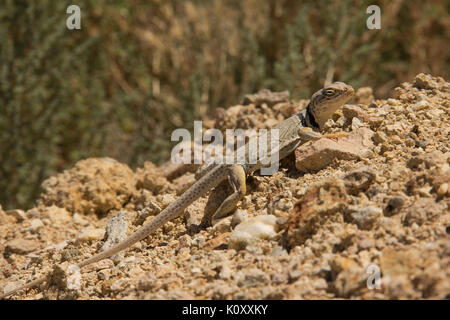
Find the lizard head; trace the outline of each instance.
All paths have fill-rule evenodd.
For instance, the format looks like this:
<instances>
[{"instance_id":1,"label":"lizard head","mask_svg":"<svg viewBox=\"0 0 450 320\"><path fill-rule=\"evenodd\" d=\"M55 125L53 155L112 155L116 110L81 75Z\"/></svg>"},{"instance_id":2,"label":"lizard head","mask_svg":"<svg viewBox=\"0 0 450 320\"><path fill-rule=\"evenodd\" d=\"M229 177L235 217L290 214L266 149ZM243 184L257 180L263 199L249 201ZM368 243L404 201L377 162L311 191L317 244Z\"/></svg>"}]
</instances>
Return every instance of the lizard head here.
<instances>
[{"instance_id":1,"label":"lizard head","mask_svg":"<svg viewBox=\"0 0 450 320\"><path fill-rule=\"evenodd\" d=\"M311 122L315 122L315 125L322 129L326 121L353 96L354 92L353 87L342 82L335 82L326 86L312 95L310 102L307 108L307 112L311 118L312 116Z\"/></svg>"}]
</instances>

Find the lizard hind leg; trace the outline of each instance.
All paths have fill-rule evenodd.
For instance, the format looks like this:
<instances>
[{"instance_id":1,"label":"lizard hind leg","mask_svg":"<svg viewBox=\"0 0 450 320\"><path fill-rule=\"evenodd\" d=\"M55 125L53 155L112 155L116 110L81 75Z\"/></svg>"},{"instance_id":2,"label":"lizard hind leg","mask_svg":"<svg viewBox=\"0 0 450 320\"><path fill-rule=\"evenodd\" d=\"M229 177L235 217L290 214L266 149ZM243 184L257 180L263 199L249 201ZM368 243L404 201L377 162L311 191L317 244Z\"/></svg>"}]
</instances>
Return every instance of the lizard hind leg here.
<instances>
[{"instance_id":1,"label":"lizard hind leg","mask_svg":"<svg viewBox=\"0 0 450 320\"><path fill-rule=\"evenodd\" d=\"M232 165L229 170L229 174L228 181L231 186L234 192L226 198L220 205L211 218L212 226L220 219L228 215L231 211L235 209L238 203L246 193L246 175L244 170L242 166L238 165Z\"/></svg>"}]
</instances>

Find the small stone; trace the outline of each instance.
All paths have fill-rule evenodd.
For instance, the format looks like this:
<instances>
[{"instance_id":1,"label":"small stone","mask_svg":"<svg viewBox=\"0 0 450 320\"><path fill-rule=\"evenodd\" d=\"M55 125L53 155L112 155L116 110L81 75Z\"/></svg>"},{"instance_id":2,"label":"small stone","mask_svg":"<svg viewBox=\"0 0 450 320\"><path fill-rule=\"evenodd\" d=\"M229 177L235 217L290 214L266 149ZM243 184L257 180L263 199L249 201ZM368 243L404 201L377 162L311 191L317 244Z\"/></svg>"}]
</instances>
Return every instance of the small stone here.
<instances>
[{"instance_id":1,"label":"small stone","mask_svg":"<svg viewBox=\"0 0 450 320\"><path fill-rule=\"evenodd\" d=\"M161 208L164 208L168 206L168 205L176 200L174 196L175 195L169 194L163 194L165 195L158 196L157 199L160 203L161 204Z\"/></svg>"},{"instance_id":2,"label":"small stone","mask_svg":"<svg viewBox=\"0 0 450 320\"><path fill-rule=\"evenodd\" d=\"M82 226L86 226L89 225L89 221L82 217L80 214L76 213L73 215L73 219L74 223Z\"/></svg>"},{"instance_id":3,"label":"small stone","mask_svg":"<svg viewBox=\"0 0 450 320\"><path fill-rule=\"evenodd\" d=\"M446 83L444 79L440 77L434 77L428 74L420 73L415 77L413 85L417 88L422 89L437 89L442 83Z\"/></svg>"},{"instance_id":4,"label":"small stone","mask_svg":"<svg viewBox=\"0 0 450 320\"><path fill-rule=\"evenodd\" d=\"M367 238L358 242L358 246L361 250L365 250L369 249L373 247L375 247L375 240L373 239Z\"/></svg>"},{"instance_id":5,"label":"small stone","mask_svg":"<svg viewBox=\"0 0 450 320\"><path fill-rule=\"evenodd\" d=\"M351 125L352 131L356 131L359 127L363 126L363 123L356 117L355 116L352 120L352 124Z\"/></svg>"},{"instance_id":6,"label":"small stone","mask_svg":"<svg viewBox=\"0 0 450 320\"><path fill-rule=\"evenodd\" d=\"M374 98L372 88L368 87L363 87L356 90L355 97L356 103L362 104L366 105L372 102Z\"/></svg>"},{"instance_id":7,"label":"small stone","mask_svg":"<svg viewBox=\"0 0 450 320\"><path fill-rule=\"evenodd\" d=\"M24 211L19 209L14 209L16 210L9 210L5 211L6 214L15 218L17 222L20 222L25 220L26 218L25 212Z\"/></svg>"},{"instance_id":8,"label":"small stone","mask_svg":"<svg viewBox=\"0 0 450 320\"><path fill-rule=\"evenodd\" d=\"M424 187L416 189L417 192L421 197L426 198L432 197L431 194L432 187L430 186L426 187Z\"/></svg>"},{"instance_id":9,"label":"small stone","mask_svg":"<svg viewBox=\"0 0 450 320\"><path fill-rule=\"evenodd\" d=\"M367 167L362 167L357 169L350 172L343 177L344 183L348 193L353 195L357 195L361 192L365 192L375 180L376 175L372 170Z\"/></svg>"},{"instance_id":10,"label":"small stone","mask_svg":"<svg viewBox=\"0 0 450 320\"><path fill-rule=\"evenodd\" d=\"M71 215L66 209L58 207L54 205L46 208L46 213L50 219L52 223L57 224L64 225L68 224L72 222L72 217Z\"/></svg>"},{"instance_id":11,"label":"small stone","mask_svg":"<svg viewBox=\"0 0 450 320\"><path fill-rule=\"evenodd\" d=\"M273 284L278 285L284 283L286 283L288 280L288 276L284 273L274 273L273 275L272 273L271 279Z\"/></svg>"},{"instance_id":12,"label":"small stone","mask_svg":"<svg viewBox=\"0 0 450 320\"><path fill-rule=\"evenodd\" d=\"M7 215L2 209L0 204L0 225L5 225L10 223L14 223L17 221L14 217Z\"/></svg>"},{"instance_id":13,"label":"small stone","mask_svg":"<svg viewBox=\"0 0 450 320\"><path fill-rule=\"evenodd\" d=\"M437 191L437 194L440 196L445 196L448 192L448 183L444 183L440 185Z\"/></svg>"},{"instance_id":14,"label":"small stone","mask_svg":"<svg viewBox=\"0 0 450 320\"><path fill-rule=\"evenodd\" d=\"M244 221L246 214L246 212L242 210L238 209L239 210L236 210L232 217L231 224L231 228L234 228L239 224Z\"/></svg>"},{"instance_id":15,"label":"small stone","mask_svg":"<svg viewBox=\"0 0 450 320\"><path fill-rule=\"evenodd\" d=\"M442 202L437 202L433 199L429 198L423 198L425 199L420 199L413 203L409 209L405 217L404 222L406 225L411 226L415 223L420 226L427 222L431 222L435 220L438 216L446 210L447 205L441 201Z\"/></svg>"},{"instance_id":16,"label":"small stone","mask_svg":"<svg viewBox=\"0 0 450 320\"><path fill-rule=\"evenodd\" d=\"M12 282L7 282L3 288L3 293L9 292L16 289L17 288L21 286L25 283L23 280L18 280L20 281Z\"/></svg>"},{"instance_id":17,"label":"small stone","mask_svg":"<svg viewBox=\"0 0 450 320\"><path fill-rule=\"evenodd\" d=\"M391 143L394 144L399 145L403 143L403 140L397 135L393 135L391 138Z\"/></svg>"},{"instance_id":18,"label":"small stone","mask_svg":"<svg viewBox=\"0 0 450 320\"><path fill-rule=\"evenodd\" d=\"M214 220L213 223L212 232L215 234L220 233L218 234L223 233L230 232L231 230L231 221L232 217L228 217L218 220Z\"/></svg>"},{"instance_id":19,"label":"small stone","mask_svg":"<svg viewBox=\"0 0 450 320\"><path fill-rule=\"evenodd\" d=\"M106 224L106 240L101 248L102 251L106 250L115 245L126 239L127 235L128 225L127 219L128 211L122 210L109 218ZM123 258L123 252L120 252L111 257L115 262L120 262Z\"/></svg>"},{"instance_id":20,"label":"small stone","mask_svg":"<svg viewBox=\"0 0 450 320\"><path fill-rule=\"evenodd\" d=\"M118 292L123 291L126 287L130 285L131 281L131 279L129 278L121 278L121 279L114 281L111 285L110 290L114 292Z\"/></svg>"},{"instance_id":21,"label":"small stone","mask_svg":"<svg viewBox=\"0 0 450 320\"><path fill-rule=\"evenodd\" d=\"M240 286L249 287L254 287L267 285L270 281L269 282L269 278L266 273L261 270L254 268L252 269L246 270L246 272L244 276L244 279L238 281L238 285Z\"/></svg>"},{"instance_id":22,"label":"small stone","mask_svg":"<svg viewBox=\"0 0 450 320\"><path fill-rule=\"evenodd\" d=\"M138 285L138 289L141 290L147 291L150 290L155 287L157 280L158 280L153 272L147 272L139 278Z\"/></svg>"},{"instance_id":23,"label":"small stone","mask_svg":"<svg viewBox=\"0 0 450 320\"><path fill-rule=\"evenodd\" d=\"M350 119L352 119L357 118L360 124L362 125L361 121L363 122L367 122L369 121L369 117L366 112L359 107L358 106L350 105L344 105L342 109L343 114L345 118Z\"/></svg>"},{"instance_id":24,"label":"small stone","mask_svg":"<svg viewBox=\"0 0 450 320\"><path fill-rule=\"evenodd\" d=\"M341 128L344 127L347 122L347 118L344 116L342 116L338 118L335 123L336 125L337 126Z\"/></svg>"},{"instance_id":25,"label":"small stone","mask_svg":"<svg viewBox=\"0 0 450 320\"><path fill-rule=\"evenodd\" d=\"M95 228L91 226L90 226L81 230L77 237L79 240L84 241L99 240L103 239L103 238L105 234L105 230L103 229Z\"/></svg>"},{"instance_id":26,"label":"small stone","mask_svg":"<svg viewBox=\"0 0 450 320\"><path fill-rule=\"evenodd\" d=\"M100 280L106 280L110 279L111 275L111 270L109 269L104 269L99 271L98 272L98 276Z\"/></svg>"},{"instance_id":27,"label":"small stone","mask_svg":"<svg viewBox=\"0 0 450 320\"><path fill-rule=\"evenodd\" d=\"M228 263L224 263L223 265L222 263L221 269L219 273L219 278L224 280L228 280L231 279L233 272L230 267Z\"/></svg>"},{"instance_id":28,"label":"small stone","mask_svg":"<svg viewBox=\"0 0 450 320\"><path fill-rule=\"evenodd\" d=\"M282 255L286 255L288 254L286 250L287 249L285 249L280 246L275 246L272 250L270 254L273 257L277 257Z\"/></svg>"},{"instance_id":29,"label":"small stone","mask_svg":"<svg viewBox=\"0 0 450 320\"><path fill-rule=\"evenodd\" d=\"M363 230L369 230L373 228L380 219L382 215L382 210L379 208L371 206L370 206L363 208L353 213L352 214L353 221L358 227L359 228Z\"/></svg>"},{"instance_id":30,"label":"small stone","mask_svg":"<svg viewBox=\"0 0 450 320\"><path fill-rule=\"evenodd\" d=\"M192 241L192 245L196 246L196 247L200 248L204 246L206 241L204 236L200 235L198 235L194 237Z\"/></svg>"},{"instance_id":31,"label":"small stone","mask_svg":"<svg viewBox=\"0 0 450 320\"><path fill-rule=\"evenodd\" d=\"M39 247L38 243L34 241L30 240L21 239L19 238L20 239L15 239L7 242L5 246L5 252L11 253L22 254L26 254L34 251L38 249Z\"/></svg>"},{"instance_id":32,"label":"small stone","mask_svg":"<svg viewBox=\"0 0 450 320\"><path fill-rule=\"evenodd\" d=\"M134 256L130 256L121 261L119 262L121 263L117 264L117 267L122 270L126 268L128 266L135 263L136 259L136 257Z\"/></svg>"},{"instance_id":33,"label":"small stone","mask_svg":"<svg viewBox=\"0 0 450 320\"><path fill-rule=\"evenodd\" d=\"M69 276L67 277L66 284L67 289L70 290L77 291L81 290L81 279L80 268L76 265L72 265L68 267L67 271Z\"/></svg>"},{"instance_id":34,"label":"small stone","mask_svg":"<svg viewBox=\"0 0 450 320\"><path fill-rule=\"evenodd\" d=\"M401 102L399 100L391 98L389 98L388 100L387 98L387 103L392 106L396 106L401 105Z\"/></svg>"},{"instance_id":35,"label":"small stone","mask_svg":"<svg viewBox=\"0 0 450 320\"><path fill-rule=\"evenodd\" d=\"M403 133L404 128L403 128L401 123L397 123L390 125L386 125L386 132L390 135L394 135L394 134L398 135L402 135Z\"/></svg>"},{"instance_id":36,"label":"small stone","mask_svg":"<svg viewBox=\"0 0 450 320\"><path fill-rule=\"evenodd\" d=\"M394 196L389 199L386 207L384 211L384 215L387 216L392 216L395 212L396 214L396 209L402 207L405 201L403 197L399 196Z\"/></svg>"},{"instance_id":37,"label":"small stone","mask_svg":"<svg viewBox=\"0 0 450 320\"><path fill-rule=\"evenodd\" d=\"M214 238L209 240L202 245L202 248L206 250L212 250L218 248L226 247L228 242L228 237L229 239L230 232L226 232L218 235Z\"/></svg>"},{"instance_id":38,"label":"small stone","mask_svg":"<svg viewBox=\"0 0 450 320\"><path fill-rule=\"evenodd\" d=\"M372 150L374 146L371 138L373 137L374 132L365 127L361 127L342 137L337 138L338 141L324 137L312 143L304 144L297 148L295 152L295 164L298 171L307 172L320 170L326 167L336 159L345 160L359 159L361 157L368 157L374 154Z\"/></svg>"},{"instance_id":39,"label":"small stone","mask_svg":"<svg viewBox=\"0 0 450 320\"><path fill-rule=\"evenodd\" d=\"M89 272L98 271L105 269L109 269L114 267L114 262L110 259L104 259L102 260L87 266L85 268L83 271Z\"/></svg>"},{"instance_id":40,"label":"small stone","mask_svg":"<svg viewBox=\"0 0 450 320\"><path fill-rule=\"evenodd\" d=\"M426 100L421 100L412 106L412 108L414 111L418 111L422 110L427 109L431 106L430 105Z\"/></svg>"},{"instance_id":41,"label":"small stone","mask_svg":"<svg viewBox=\"0 0 450 320\"><path fill-rule=\"evenodd\" d=\"M299 279L303 274L303 272L299 270L293 270L289 271L289 282L292 283Z\"/></svg>"},{"instance_id":42,"label":"small stone","mask_svg":"<svg viewBox=\"0 0 450 320\"><path fill-rule=\"evenodd\" d=\"M40 218L41 214L41 211L37 208L33 208L29 210L26 213L26 215L29 219L34 218Z\"/></svg>"},{"instance_id":43,"label":"small stone","mask_svg":"<svg viewBox=\"0 0 450 320\"><path fill-rule=\"evenodd\" d=\"M186 234L182 236L178 239L179 243L178 246L178 250L179 250L183 248L189 248L191 246L192 242L192 241L191 237L187 234Z\"/></svg>"},{"instance_id":44,"label":"small stone","mask_svg":"<svg viewBox=\"0 0 450 320\"><path fill-rule=\"evenodd\" d=\"M262 215L247 220L236 226L236 227L231 234L229 240L229 247L237 250L245 248L249 243L255 240L260 239L267 239L272 237L276 235L275 228L277 217L273 215Z\"/></svg>"},{"instance_id":45,"label":"small stone","mask_svg":"<svg viewBox=\"0 0 450 320\"><path fill-rule=\"evenodd\" d=\"M199 274L201 273L201 269L197 267L195 267L191 269L191 273L195 275L195 274Z\"/></svg>"},{"instance_id":46,"label":"small stone","mask_svg":"<svg viewBox=\"0 0 450 320\"><path fill-rule=\"evenodd\" d=\"M30 220L30 226L27 228L33 232L35 232L44 227L44 223L39 219L34 219Z\"/></svg>"}]
</instances>

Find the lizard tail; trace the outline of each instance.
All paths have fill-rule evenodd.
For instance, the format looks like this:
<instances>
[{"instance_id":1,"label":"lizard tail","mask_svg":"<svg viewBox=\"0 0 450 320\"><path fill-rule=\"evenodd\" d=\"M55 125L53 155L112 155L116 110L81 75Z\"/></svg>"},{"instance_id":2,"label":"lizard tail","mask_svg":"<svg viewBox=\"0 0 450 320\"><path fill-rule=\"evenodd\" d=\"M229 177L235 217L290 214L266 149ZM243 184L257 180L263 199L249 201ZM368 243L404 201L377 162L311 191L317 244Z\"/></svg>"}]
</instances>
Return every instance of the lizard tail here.
<instances>
[{"instance_id":1,"label":"lizard tail","mask_svg":"<svg viewBox=\"0 0 450 320\"><path fill-rule=\"evenodd\" d=\"M11 290L7 292L0 295L0 300L2 300L10 295L22 290L30 288L38 285L46 281L48 277L48 275L47 275L33 281L23 285L17 288Z\"/></svg>"}]
</instances>

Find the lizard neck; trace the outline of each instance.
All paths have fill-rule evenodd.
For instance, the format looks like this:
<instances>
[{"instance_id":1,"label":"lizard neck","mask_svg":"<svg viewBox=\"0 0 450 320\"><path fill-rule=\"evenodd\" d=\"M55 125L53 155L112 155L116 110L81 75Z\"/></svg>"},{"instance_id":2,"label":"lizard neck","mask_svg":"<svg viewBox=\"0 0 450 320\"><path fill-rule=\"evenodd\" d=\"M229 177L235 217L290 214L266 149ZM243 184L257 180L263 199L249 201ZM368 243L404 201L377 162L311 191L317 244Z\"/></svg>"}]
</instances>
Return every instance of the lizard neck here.
<instances>
[{"instance_id":1,"label":"lizard neck","mask_svg":"<svg viewBox=\"0 0 450 320\"><path fill-rule=\"evenodd\" d=\"M303 119L302 121L303 126L308 127L309 127L316 130L320 129L320 127L311 111L310 103L309 103L305 111L302 112Z\"/></svg>"}]
</instances>

